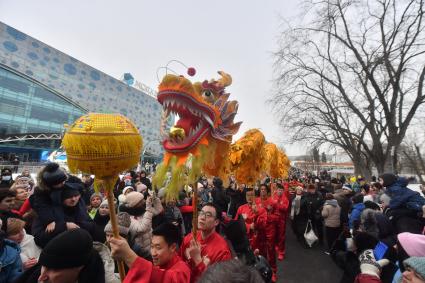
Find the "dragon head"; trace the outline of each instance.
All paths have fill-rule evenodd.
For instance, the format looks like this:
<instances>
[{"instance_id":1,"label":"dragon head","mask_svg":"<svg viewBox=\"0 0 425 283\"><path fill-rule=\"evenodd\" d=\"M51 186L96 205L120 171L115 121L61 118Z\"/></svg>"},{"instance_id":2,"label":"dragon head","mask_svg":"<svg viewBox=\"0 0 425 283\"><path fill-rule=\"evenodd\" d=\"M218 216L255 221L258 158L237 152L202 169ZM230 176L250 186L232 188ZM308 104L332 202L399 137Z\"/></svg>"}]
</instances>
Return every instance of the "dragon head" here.
<instances>
[{"instance_id":1,"label":"dragon head","mask_svg":"<svg viewBox=\"0 0 425 283\"><path fill-rule=\"evenodd\" d=\"M166 197L175 196L184 184L192 184L199 179L201 172L210 176L221 176L225 181L230 165L227 157L233 135L238 131L241 123L234 123L234 119L238 109L238 101L228 101L229 94L225 92L225 88L230 85L232 80L230 76L223 72L219 72L221 79L193 83L183 76L167 74L160 84L157 98L164 111L162 122L161 131L163 138L163 146L166 152L162 163L158 165L152 184L157 187L165 186L166 192ZM169 132L165 133L165 123L170 113L177 114L179 118ZM167 177L167 172L171 173L171 179Z\"/></svg>"},{"instance_id":2,"label":"dragon head","mask_svg":"<svg viewBox=\"0 0 425 283\"><path fill-rule=\"evenodd\" d=\"M164 132L164 128L162 128L163 142L163 146L166 152L174 154L181 154L193 152L197 145L202 143L207 144L209 137L227 142L231 142L232 137L238 130L241 123L234 123L233 121L238 109L238 105L237 101L228 101L229 94L225 92L225 87L229 86L232 81L231 76L223 72L219 71L221 79L193 83L185 77L171 74L167 74L163 79L159 86L159 90L157 98L164 110L163 121L165 121L170 113L176 114L179 118L168 134Z\"/></svg>"}]
</instances>

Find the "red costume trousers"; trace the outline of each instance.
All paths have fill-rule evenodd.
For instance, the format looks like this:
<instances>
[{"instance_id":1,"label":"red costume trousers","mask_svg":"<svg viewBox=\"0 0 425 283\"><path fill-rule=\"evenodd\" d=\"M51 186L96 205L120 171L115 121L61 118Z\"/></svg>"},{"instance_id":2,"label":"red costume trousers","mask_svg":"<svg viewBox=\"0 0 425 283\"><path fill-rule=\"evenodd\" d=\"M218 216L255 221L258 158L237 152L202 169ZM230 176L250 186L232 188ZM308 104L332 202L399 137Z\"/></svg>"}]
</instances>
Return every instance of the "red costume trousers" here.
<instances>
[{"instance_id":1,"label":"red costume trousers","mask_svg":"<svg viewBox=\"0 0 425 283\"><path fill-rule=\"evenodd\" d=\"M276 215L276 234L275 247L278 252L279 256L283 259L285 255L285 248L286 230L286 226L287 214L289 210L289 202L288 198L284 195L278 196L277 194L273 196L273 200L275 205L276 211L275 209Z\"/></svg>"},{"instance_id":2,"label":"red costume trousers","mask_svg":"<svg viewBox=\"0 0 425 283\"><path fill-rule=\"evenodd\" d=\"M276 242L276 248L278 252L279 256L285 257L286 243L285 245L286 237L286 219L287 215L285 214L280 217L277 224Z\"/></svg>"},{"instance_id":3,"label":"red costume trousers","mask_svg":"<svg viewBox=\"0 0 425 283\"><path fill-rule=\"evenodd\" d=\"M276 262L276 252L275 248L276 236L276 226L277 226L275 221L268 221L265 233L265 240L266 246L267 252L265 255L274 273L276 273L277 269Z\"/></svg>"},{"instance_id":4,"label":"red costume trousers","mask_svg":"<svg viewBox=\"0 0 425 283\"><path fill-rule=\"evenodd\" d=\"M260 241L265 247L262 246L263 254L260 249L260 254L266 257L275 274L277 269L276 262L276 252L275 248L277 225L277 215L275 214L277 210L276 205L272 198L263 199L257 198L256 202L258 206L264 208L267 212L267 219L265 228L259 235Z\"/></svg>"}]
</instances>

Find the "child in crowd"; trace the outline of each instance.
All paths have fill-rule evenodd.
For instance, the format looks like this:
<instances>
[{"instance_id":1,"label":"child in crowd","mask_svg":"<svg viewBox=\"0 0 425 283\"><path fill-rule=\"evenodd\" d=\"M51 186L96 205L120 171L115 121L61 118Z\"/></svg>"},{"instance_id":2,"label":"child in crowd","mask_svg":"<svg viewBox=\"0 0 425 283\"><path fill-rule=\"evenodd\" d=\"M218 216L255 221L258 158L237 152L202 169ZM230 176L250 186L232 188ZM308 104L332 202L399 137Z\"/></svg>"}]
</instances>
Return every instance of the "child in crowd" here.
<instances>
[{"instance_id":1,"label":"child in crowd","mask_svg":"<svg viewBox=\"0 0 425 283\"><path fill-rule=\"evenodd\" d=\"M107 199L104 199L100 205L93 219L97 226L103 231L105 227L110 219L109 210L109 205L107 201Z\"/></svg>"},{"instance_id":2,"label":"child in crowd","mask_svg":"<svg viewBox=\"0 0 425 283\"><path fill-rule=\"evenodd\" d=\"M352 229L358 228L358 227L360 223L360 218L361 214L365 207L364 203L363 202L363 195L359 193L360 194L357 194L352 198L353 206L351 213L349 217L349 228Z\"/></svg>"},{"instance_id":3,"label":"child in crowd","mask_svg":"<svg viewBox=\"0 0 425 283\"><path fill-rule=\"evenodd\" d=\"M7 229L5 226L8 224L2 222L7 220L0 220L0 259L1 267L0 278L0 282L12 282L20 276L22 272L22 262L20 258L20 249L18 244L6 238L6 233L3 231Z\"/></svg>"},{"instance_id":4,"label":"child in crowd","mask_svg":"<svg viewBox=\"0 0 425 283\"><path fill-rule=\"evenodd\" d=\"M122 195L121 193L118 197L119 204L121 204L125 202L126 195L134 191L134 188L131 186L126 186L122 191Z\"/></svg>"},{"instance_id":5,"label":"child in crowd","mask_svg":"<svg viewBox=\"0 0 425 283\"><path fill-rule=\"evenodd\" d=\"M25 225L25 221L17 218L9 218L7 221L7 229L6 233L7 239L11 240L19 245L21 250L20 253L20 257L23 265L23 269L26 270L32 267L37 264L41 251L41 249L35 244L33 236L26 233L25 228L24 230Z\"/></svg>"},{"instance_id":6,"label":"child in crowd","mask_svg":"<svg viewBox=\"0 0 425 283\"><path fill-rule=\"evenodd\" d=\"M61 194L67 177L66 173L61 169L57 163L49 163L39 172L37 177L38 183L34 193L30 198L30 202L31 206L37 214L40 221L43 225L46 225L46 232L50 232L54 231L56 225L56 221L63 220L56 218L60 215L55 215L55 209L51 209L54 207L60 207L62 204Z\"/></svg>"}]
</instances>

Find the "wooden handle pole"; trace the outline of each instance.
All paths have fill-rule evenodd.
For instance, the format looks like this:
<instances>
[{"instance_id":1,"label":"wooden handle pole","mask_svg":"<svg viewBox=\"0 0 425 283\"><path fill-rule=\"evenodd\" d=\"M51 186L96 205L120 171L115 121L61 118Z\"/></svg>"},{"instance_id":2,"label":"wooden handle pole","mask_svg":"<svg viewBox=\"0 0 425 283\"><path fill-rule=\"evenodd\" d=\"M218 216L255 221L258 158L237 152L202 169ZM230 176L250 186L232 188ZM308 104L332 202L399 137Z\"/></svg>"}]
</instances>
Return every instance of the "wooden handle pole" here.
<instances>
[{"instance_id":1,"label":"wooden handle pole","mask_svg":"<svg viewBox=\"0 0 425 283\"><path fill-rule=\"evenodd\" d=\"M114 196L113 191L114 180L115 179L111 178L106 180L106 191L109 210L110 218L112 229L112 231L114 238L120 238L119 231L117 220L117 216L115 210ZM117 261L119 274L120 276L121 282L123 282L125 277L124 261Z\"/></svg>"},{"instance_id":2,"label":"wooden handle pole","mask_svg":"<svg viewBox=\"0 0 425 283\"><path fill-rule=\"evenodd\" d=\"M198 222L198 192L197 183L195 182L193 186L193 188L192 193L193 191L192 202L193 211L192 220L192 232L193 238L196 242L197 238Z\"/></svg>"}]
</instances>

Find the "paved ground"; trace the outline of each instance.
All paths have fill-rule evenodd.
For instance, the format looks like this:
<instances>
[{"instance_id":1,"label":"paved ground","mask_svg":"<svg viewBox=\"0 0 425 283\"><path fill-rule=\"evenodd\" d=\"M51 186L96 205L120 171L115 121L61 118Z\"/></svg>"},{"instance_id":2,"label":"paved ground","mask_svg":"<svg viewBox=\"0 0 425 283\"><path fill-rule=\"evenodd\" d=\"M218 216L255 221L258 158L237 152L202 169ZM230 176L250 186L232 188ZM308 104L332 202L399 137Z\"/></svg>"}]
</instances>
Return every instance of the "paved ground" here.
<instances>
[{"instance_id":1,"label":"paved ground","mask_svg":"<svg viewBox=\"0 0 425 283\"><path fill-rule=\"evenodd\" d=\"M300 245L296 239L288 224L286 246L286 258L282 261L278 263L278 282L283 283L311 283L315 282L324 283L338 283L342 273L340 269L335 265L330 257L324 253L324 248L320 247L316 247L312 249L307 249Z\"/></svg>"}]
</instances>

